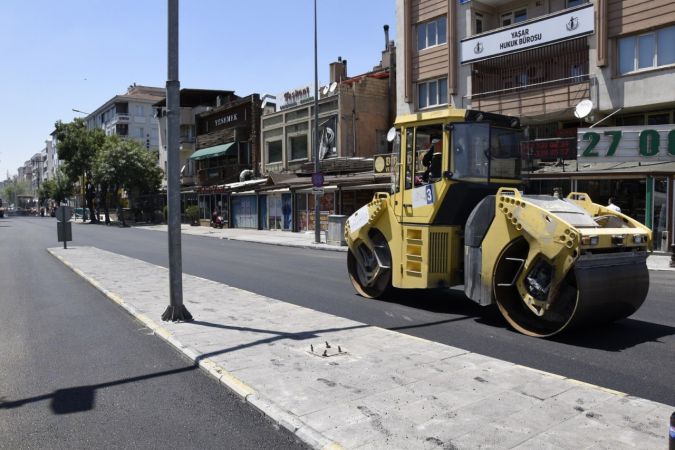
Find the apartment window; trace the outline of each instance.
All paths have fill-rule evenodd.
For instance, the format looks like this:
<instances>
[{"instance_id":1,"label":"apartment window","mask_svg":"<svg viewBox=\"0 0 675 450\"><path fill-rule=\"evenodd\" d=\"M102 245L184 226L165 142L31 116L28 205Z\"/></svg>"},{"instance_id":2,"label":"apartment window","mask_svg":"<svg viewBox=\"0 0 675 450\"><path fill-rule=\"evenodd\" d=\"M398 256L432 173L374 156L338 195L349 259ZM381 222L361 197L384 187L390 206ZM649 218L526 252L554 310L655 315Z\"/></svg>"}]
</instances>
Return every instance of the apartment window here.
<instances>
[{"instance_id":1,"label":"apartment window","mask_svg":"<svg viewBox=\"0 0 675 450\"><path fill-rule=\"evenodd\" d=\"M675 48L672 44L675 40L675 26L671 26L656 31L636 36L630 36L618 39L618 70L620 74L625 74L636 70L647 69L668 65L675 64Z\"/></svg>"},{"instance_id":2,"label":"apartment window","mask_svg":"<svg viewBox=\"0 0 675 450\"><path fill-rule=\"evenodd\" d=\"M268 159L268 163L274 163L282 161L282 143L281 139L276 141L271 141L267 143Z\"/></svg>"},{"instance_id":3,"label":"apartment window","mask_svg":"<svg viewBox=\"0 0 675 450\"><path fill-rule=\"evenodd\" d=\"M291 160L307 159L308 153L308 138L306 134L302 135L298 135L289 137L290 154Z\"/></svg>"},{"instance_id":4,"label":"apartment window","mask_svg":"<svg viewBox=\"0 0 675 450\"><path fill-rule=\"evenodd\" d=\"M144 105L136 105L135 108L135 115L138 116L144 116L145 114L145 110Z\"/></svg>"},{"instance_id":5,"label":"apartment window","mask_svg":"<svg viewBox=\"0 0 675 450\"><path fill-rule=\"evenodd\" d=\"M446 104L448 103L447 90L447 78L442 78L440 79L423 82L418 84L418 105L419 109Z\"/></svg>"},{"instance_id":6,"label":"apartment window","mask_svg":"<svg viewBox=\"0 0 675 450\"><path fill-rule=\"evenodd\" d=\"M417 25L418 50L422 50L433 46L445 44L447 41L447 19L445 15L427 22L421 23Z\"/></svg>"},{"instance_id":7,"label":"apartment window","mask_svg":"<svg viewBox=\"0 0 675 450\"><path fill-rule=\"evenodd\" d=\"M527 20L527 11L524 7L523 9L517 9L519 10L510 11L501 15L501 26L508 26L512 24L521 22Z\"/></svg>"},{"instance_id":8,"label":"apartment window","mask_svg":"<svg viewBox=\"0 0 675 450\"><path fill-rule=\"evenodd\" d=\"M476 12L475 13L475 31L474 29L475 34L478 34L483 32L483 28L484 18L482 13Z\"/></svg>"},{"instance_id":9,"label":"apartment window","mask_svg":"<svg viewBox=\"0 0 675 450\"><path fill-rule=\"evenodd\" d=\"M145 136L143 127L136 127L135 130L135 137L142 138L146 137Z\"/></svg>"}]
</instances>

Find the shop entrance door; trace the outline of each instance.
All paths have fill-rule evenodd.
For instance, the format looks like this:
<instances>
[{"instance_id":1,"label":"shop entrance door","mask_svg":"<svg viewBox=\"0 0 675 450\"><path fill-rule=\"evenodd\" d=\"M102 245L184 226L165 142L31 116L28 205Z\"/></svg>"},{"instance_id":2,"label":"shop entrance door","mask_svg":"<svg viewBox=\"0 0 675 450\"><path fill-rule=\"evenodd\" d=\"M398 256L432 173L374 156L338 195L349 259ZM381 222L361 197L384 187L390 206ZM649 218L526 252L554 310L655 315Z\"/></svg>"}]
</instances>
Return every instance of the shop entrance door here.
<instances>
[{"instance_id":1,"label":"shop entrance door","mask_svg":"<svg viewBox=\"0 0 675 450\"><path fill-rule=\"evenodd\" d=\"M267 205L268 227L271 230L282 230L282 199L280 194L271 194L267 196Z\"/></svg>"}]
</instances>

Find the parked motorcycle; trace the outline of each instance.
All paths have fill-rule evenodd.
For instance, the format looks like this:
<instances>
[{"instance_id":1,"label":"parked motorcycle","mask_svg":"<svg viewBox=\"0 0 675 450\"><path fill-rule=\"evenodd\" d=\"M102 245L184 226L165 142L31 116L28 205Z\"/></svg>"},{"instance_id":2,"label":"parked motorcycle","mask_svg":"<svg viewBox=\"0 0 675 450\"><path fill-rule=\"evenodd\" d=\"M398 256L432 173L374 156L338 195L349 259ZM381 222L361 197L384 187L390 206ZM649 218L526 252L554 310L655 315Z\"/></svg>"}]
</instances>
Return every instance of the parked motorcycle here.
<instances>
[{"instance_id":1,"label":"parked motorcycle","mask_svg":"<svg viewBox=\"0 0 675 450\"><path fill-rule=\"evenodd\" d=\"M222 229L224 225L224 221L222 216L219 214L213 214L211 218L210 225L210 226L214 228L218 228Z\"/></svg>"}]
</instances>

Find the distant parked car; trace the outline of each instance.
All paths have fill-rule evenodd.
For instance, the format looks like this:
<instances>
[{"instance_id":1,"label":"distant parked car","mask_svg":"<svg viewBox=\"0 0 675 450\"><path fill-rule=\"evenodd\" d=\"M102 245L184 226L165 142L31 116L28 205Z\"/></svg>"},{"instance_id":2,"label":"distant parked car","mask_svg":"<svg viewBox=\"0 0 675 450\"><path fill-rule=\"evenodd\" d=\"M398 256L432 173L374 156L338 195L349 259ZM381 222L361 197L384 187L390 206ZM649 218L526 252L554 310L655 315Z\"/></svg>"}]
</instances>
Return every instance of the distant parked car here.
<instances>
[{"instance_id":1,"label":"distant parked car","mask_svg":"<svg viewBox=\"0 0 675 450\"><path fill-rule=\"evenodd\" d=\"M82 219L85 211L85 208L74 208L73 213L73 219Z\"/></svg>"}]
</instances>

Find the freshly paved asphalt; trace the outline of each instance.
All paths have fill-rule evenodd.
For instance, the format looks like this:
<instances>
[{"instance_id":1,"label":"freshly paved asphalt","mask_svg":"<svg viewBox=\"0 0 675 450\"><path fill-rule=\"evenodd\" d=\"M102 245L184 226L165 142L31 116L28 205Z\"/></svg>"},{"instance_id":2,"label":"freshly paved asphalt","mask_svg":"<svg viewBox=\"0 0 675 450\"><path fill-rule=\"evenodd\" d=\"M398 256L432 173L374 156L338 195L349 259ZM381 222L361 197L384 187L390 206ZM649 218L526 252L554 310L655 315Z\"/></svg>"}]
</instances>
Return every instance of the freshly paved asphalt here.
<instances>
[{"instance_id":1,"label":"freshly paved asphalt","mask_svg":"<svg viewBox=\"0 0 675 450\"><path fill-rule=\"evenodd\" d=\"M275 424L225 389L141 325L45 251L46 246L53 246L55 221L47 219L0 218L0 303L3 313L0 320L0 449L44 448L54 449L93 448L307 448L290 433Z\"/></svg>"},{"instance_id":2,"label":"freshly paved asphalt","mask_svg":"<svg viewBox=\"0 0 675 450\"><path fill-rule=\"evenodd\" d=\"M675 371L675 303L672 296L675 285L673 272L650 272L651 282L649 297L641 309L630 318L610 325L579 331L551 340L533 339L518 334L507 328L495 308L481 308L466 300L461 292L414 292L385 301L367 301L356 295L346 277L345 253L289 248L183 235L183 271L309 308L409 334L624 392L663 403L675 404L675 390L672 386L672 375ZM74 245L90 245L164 266L168 264L166 234L130 229L90 225L74 225ZM46 247L55 245L55 220L36 219L19 219L31 235L42 233L41 241Z\"/></svg>"}]
</instances>

